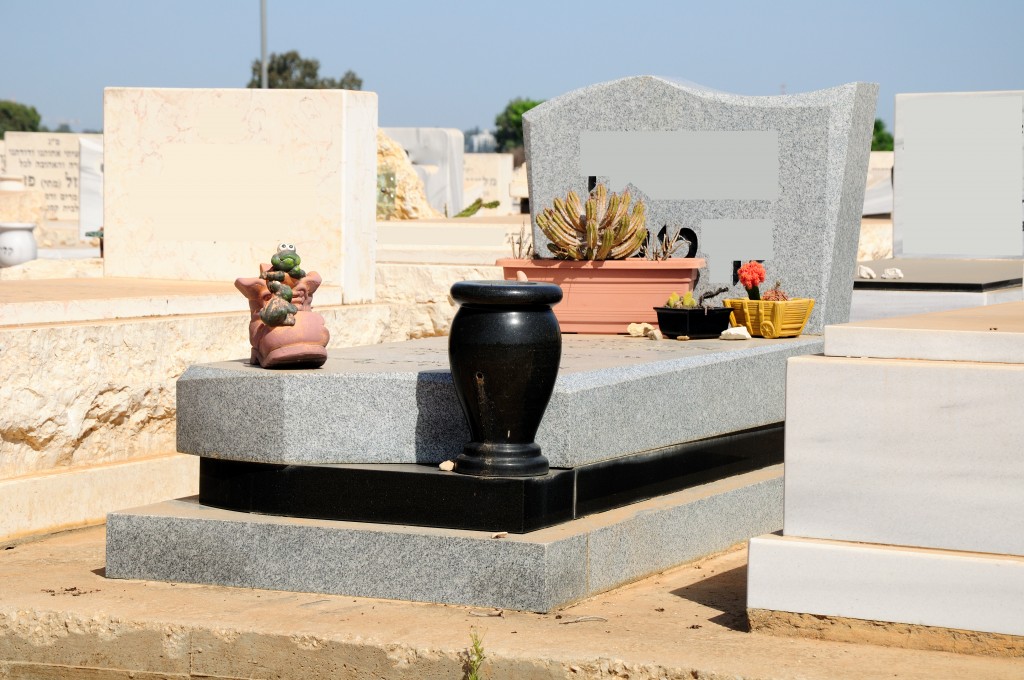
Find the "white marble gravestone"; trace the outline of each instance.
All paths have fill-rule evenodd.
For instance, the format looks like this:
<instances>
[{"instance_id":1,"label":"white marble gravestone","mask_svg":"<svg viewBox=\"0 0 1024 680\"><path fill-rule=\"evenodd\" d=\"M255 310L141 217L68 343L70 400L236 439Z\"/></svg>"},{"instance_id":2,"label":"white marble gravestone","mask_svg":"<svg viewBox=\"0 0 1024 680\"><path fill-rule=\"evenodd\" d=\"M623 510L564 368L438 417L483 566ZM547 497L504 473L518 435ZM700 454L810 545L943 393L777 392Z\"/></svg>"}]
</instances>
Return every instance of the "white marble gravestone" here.
<instances>
[{"instance_id":1,"label":"white marble gravestone","mask_svg":"<svg viewBox=\"0 0 1024 680\"><path fill-rule=\"evenodd\" d=\"M724 285L733 286L728 296L745 297L743 288L733 283L734 261L765 260L770 285L779 278L791 296L816 298L816 306L805 333L821 333L825 324L845 322L849 315L862 205L878 87L874 84L856 83L804 94L764 97L740 96L705 89L654 76L636 76L590 86L553 99L523 114L532 217L572 189L583 196L592 175L615 191L629 190L646 201L649 230L689 228L697 234L700 246L696 256L707 259L697 290ZM539 256L547 254L547 240L535 225L534 236Z\"/></svg>"},{"instance_id":2,"label":"white marble gravestone","mask_svg":"<svg viewBox=\"0 0 1024 680\"><path fill-rule=\"evenodd\" d=\"M485 209L478 214L508 215L519 210L517 205L514 212L510 192L513 170L513 155L505 153L465 153L464 158L464 181L467 188L474 185L482 185L480 197L484 202L499 201L498 207L492 210Z\"/></svg>"},{"instance_id":3,"label":"white marble gravestone","mask_svg":"<svg viewBox=\"0 0 1024 680\"><path fill-rule=\"evenodd\" d=\"M33 132L11 132L5 135L7 164L7 174L24 177L26 188L44 191L44 213L47 220L77 221L79 217L79 140L92 140L102 142L102 135L96 134Z\"/></svg>"},{"instance_id":4,"label":"white marble gravestone","mask_svg":"<svg viewBox=\"0 0 1024 680\"><path fill-rule=\"evenodd\" d=\"M1018 258L1024 253L1022 231L1024 188L1024 91L899 94L895 97L894 151L895 165L893 220L894 253L895 257Z\"/></svg>"},{"instance_id":5,"label":"white marble gravestone","mask_svg":"<svg viewBox=\"0 0 1024 680\"><path fill-rule=\"evenodd\" d=\"M79 183L79 238L85 240L88 232L98 230L103 227L103 147L102 140L84 139L80 139Z\"/></svg>"},{"instance_id":6,"label":"white marble gravestone","mask_svg":"<svg viewBox=\"0 0 1024 680\"><path fill-rule=\"evenodd\" d=\"M258 273L257 263L267 261L282 240L295 244L306 269L320 272L326 285L341 285L344 303L370 302L374 297L377 94L342 90L184 89L108 88L104 96L104 193L105 275L112 276L198 280L229 280Z\"/></svg>"}]
</instances>

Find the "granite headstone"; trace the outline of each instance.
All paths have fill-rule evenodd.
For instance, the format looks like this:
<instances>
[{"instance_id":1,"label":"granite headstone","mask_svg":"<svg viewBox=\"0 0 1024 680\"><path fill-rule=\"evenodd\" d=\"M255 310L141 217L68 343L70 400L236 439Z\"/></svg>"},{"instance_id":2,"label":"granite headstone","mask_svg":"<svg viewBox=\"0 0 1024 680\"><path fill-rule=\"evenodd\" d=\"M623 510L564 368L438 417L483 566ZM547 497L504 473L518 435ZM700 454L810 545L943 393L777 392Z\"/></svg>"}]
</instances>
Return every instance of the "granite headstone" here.
<instances>
[{"instance_id":1,"label":"granite headstone","mask_svg":"<svg viewBox=\"0 0 1024 680\"><path fill-rule=\"evenodd\" d=\"M649 230L690 228L700 241L696 255L707 260L696 291L730 285L729 297L746 297L733 275L735 263L752 259L764 260L771 285L778 278L792 297L814 297L817 305L804 333L821 334L824 325L845 322L849 316L863 198L878 87L867 83L854 83L815 92L782 96L739 96L653 76L636 76L589 86L550 100L523 115L532 217L570 190L585 195L590 177L609 184L612 191L628 190L646 203ZM548 240L534 224L534 240L538 256L546 256Z\"/></svg>"}]
</instances>

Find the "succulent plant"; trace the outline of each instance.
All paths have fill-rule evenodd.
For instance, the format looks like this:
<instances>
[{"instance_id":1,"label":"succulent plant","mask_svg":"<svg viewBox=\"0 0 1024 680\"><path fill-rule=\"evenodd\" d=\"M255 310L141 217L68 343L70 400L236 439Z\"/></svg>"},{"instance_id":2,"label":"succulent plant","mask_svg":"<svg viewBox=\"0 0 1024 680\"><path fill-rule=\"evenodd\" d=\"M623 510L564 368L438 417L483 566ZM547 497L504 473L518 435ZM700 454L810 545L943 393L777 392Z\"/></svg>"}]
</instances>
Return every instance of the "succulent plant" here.
<instances>
[{"instance_id":1,"label":"succulent plant","mask_svg":"<svg viewBox=\"0 0 1024 680\"><path fill-rule=\"evenodd\" d=\"M598 184L590 194L585 204L581 204L579 196L570 190L564 201L558 198L553 201L554 208L547 208L537 216L537 224L550 242L548 248L558 259L588 260L624 259L634 254L645 243L648 236L644 205L638 199L630 212L631 197L627 191L621 195L609 193L604 184Z\"/></svg>"},{"instance_id":2,"label":"succulent plant","mask_svg":"<svg viewBox=\"0 0 1024 680\"><path fill-rule=\"evenodd\" d=\"M788 295L781 289L781 281L777 280L774 286L763 294L761 298L762 300L771 301L786 301L790 299Z\"/></svg>"},{"instance_id":3,"label":"succulent plant","mask_svg":"<svg viewBox=\"0 0 1024 680\"><path fill-rule=\"evenodd\" d=\"M728 291L729 287L721 287L716 289L706 291L697 299L694 298L692 292L687 291L683 297L674 292L670 295L665 305L667 307L679 309L694 309L699 307L707 309L711 306L706 303L710 299Z\"/></svg>"},{"instance_id":4,"label":"succulent plant","mask_svg":"<svg viewBox=\"0 0 1024 680\"><path fill-rule=\"evenodd\" d=\"M692 292L687 291L683 297L681 297L675 292L672 293L665 304L666 307L680 309L691 309L696 308L698 304L696 299L693 297Z\"/></svg>"}]
</instances>

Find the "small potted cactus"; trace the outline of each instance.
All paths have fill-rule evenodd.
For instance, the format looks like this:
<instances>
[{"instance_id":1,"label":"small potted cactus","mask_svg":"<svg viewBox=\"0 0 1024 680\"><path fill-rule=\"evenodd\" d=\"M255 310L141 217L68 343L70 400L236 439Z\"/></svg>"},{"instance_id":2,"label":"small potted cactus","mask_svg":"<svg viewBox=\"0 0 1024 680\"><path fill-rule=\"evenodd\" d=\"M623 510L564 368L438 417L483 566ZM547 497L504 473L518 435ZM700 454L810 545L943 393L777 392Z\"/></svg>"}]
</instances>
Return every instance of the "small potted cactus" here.
<instances>
[{"instance_id":1,"label":"small potted cactus","mask_svg":"<svg viewBox=\"0 0 1024 680\"><path fill-rule=\"evenodd\" d=\"M627 191L619 195L608 191L604 184L597 184L584 202L573 190L563 199L555 199L554 205L537 214L536 223L550 242L548 248L554 257L526 259L511 258L498 260L496 264L504 268L504 278L555 283L563 288L563 302L554 309L563 332L592 333L623 333L630 322L656 323L655 309L673 289L685 293L692 288L696 271L706 263L703 259L691 257L696 247L691 247L689 256L658 259L633 257L648 241L645 206L640 200L634 201Z\"/></svg>"},{"instance_id":2,"label":"small potted cactus","mask_svg":"<svg viewBox=\"0 0 1024 680\"><path fill-rule=\"evenodd\" d=\"M730 326L732 309L728 307L712 307L707 301L727 291L729 287L722 287L717 289L706 291L696 300L690 291L681 296L675 292L670 295L664 306L654 308L657 314L659 328L665 337L674 338L685 336L691 339L716 338Z\"/></svg>"},{"instance_id":3,"label":"small potted cactus","mask_svg":"<svg viewBox=\"0 0 1024 680\"><path fill-rule=\"evenodd\" d=\"M781 281L777 281L773 287L762 294L759 287L766 279L766 272L762 264L753 260L740 267L738 274L740 283L747 289L748 299L727 299L723 302L733 312L736 325L745 326L751 335L767 338L796 337L801 334L813 310L815 300L808 298L791 298L782 288Z\"/></svg>"}]
</instances>

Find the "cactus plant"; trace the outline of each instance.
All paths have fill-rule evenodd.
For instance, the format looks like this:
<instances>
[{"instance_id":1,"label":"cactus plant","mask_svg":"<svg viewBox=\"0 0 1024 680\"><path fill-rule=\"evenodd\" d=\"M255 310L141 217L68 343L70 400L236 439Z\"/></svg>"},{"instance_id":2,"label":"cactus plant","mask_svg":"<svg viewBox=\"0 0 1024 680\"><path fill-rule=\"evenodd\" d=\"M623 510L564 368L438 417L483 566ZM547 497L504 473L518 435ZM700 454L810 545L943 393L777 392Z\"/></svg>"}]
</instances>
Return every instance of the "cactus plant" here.
<instances>
[{"instance_id":1,"label":"cactus plant","mask_svg":"<svg viewBox=\"0 0 1024 680\"><path fill-rule=\"evenodd\" d=\"M739 268L737 274L740 282L746 289L750 300L760 300L759 284L763 283L766 277L765 268L761 263L755 260L751 260Z\"/></svg>"},{"instance_id":2,"label":"cactus plant","mask_svg":"<svg viewBox=\"0 0 1024 680\"><path fill-rule=\"evenodd\" d=\"M621 195L609 193L604 184L598 184L590 194L585 204L581 204L579 196L570 190L565 200L555 199L553 208L547 208L537 216L536 222L550 242L548 248L558 259L583 260L625 259L636 253L648 238L644 204L638 199L630 212L631 195L626 191Z\"/></svg>"},{"instance_id":3,"label":"cactus plant","mask_svg":"<svg viewBox=\"0 0 1024 680\"><path fill-rule=\"evenodd\" d=\"M762 295L762 299L768 301L786 301L790 299L787 293L784 292L781 287L781 281L777 280L774 286Z\"/></svg>"},{"instance_id":4,"label":"cactus plant","mask_svg":"<svg viewBox=\"0 0 1024 680\"><path fill-rule=\"evenodd\" d=\"M716 289L706 291L697 299L694 298L692 292L687 291L682 298L675 292L672 293L665 304L666 307L678 309L695 309L700 307L706 310L711 306L706 302L710 299L728 291L729 287L721 287Z\"/></svg>"}]
</instances>

